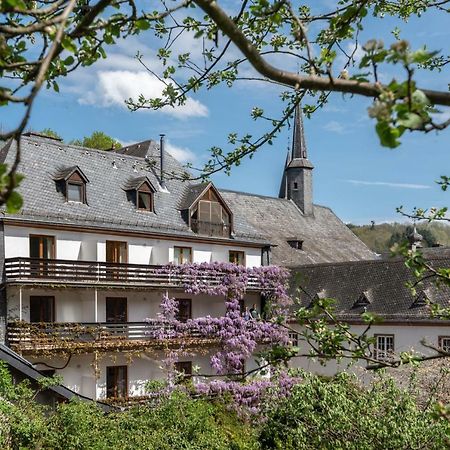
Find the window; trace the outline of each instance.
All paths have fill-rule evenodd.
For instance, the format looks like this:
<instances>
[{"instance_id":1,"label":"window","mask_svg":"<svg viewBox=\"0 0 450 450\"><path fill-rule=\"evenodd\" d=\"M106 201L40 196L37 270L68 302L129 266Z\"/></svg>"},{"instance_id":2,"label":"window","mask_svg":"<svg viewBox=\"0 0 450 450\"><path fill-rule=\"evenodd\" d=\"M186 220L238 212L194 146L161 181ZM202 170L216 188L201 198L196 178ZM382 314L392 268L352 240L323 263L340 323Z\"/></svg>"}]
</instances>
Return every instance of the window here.
<instances>
[{"instance_id":1,"label":"window","mask_svg":"<svg viewBox=\"0 0 450 450\"><path fill-rule=\"evenodd\" d=\"M176 299L176 300L178 304L178 312L176 315L176 320L180 321L181 322L188 322L186 321L192 318L192 303L191 299Z\"/></svg>"},{"instance_id":2,"label":"window","mask_svg":"<svg viewBox=\"0 0 450 450\"><path fill-rule=\"evenodd\" d=\"M299 343L299 335L297 332L293 331L289 331L289 338L291 342L291 345L295 347L298 347Z\"/></svg>"},{"instance_id":3,"label":"window","mask_svg":"<svg viewBox=\"0 0 450 450\"><path fill-rule=\"evenodd\" d=\"M298 184L299 183L295 182L293 184L293 190L298 190Z\"/></svg>"},{"instance_id":4,"label":"window","mask_svg":"<svg viewBox=\"0 0 450 450\"><path fill-rule=\"evenodd\" d=\"M30 235L30 258L35 259L30 262L30 276L40 277L44 277L52 274L52 264L48 260L55 259L55 239L53 236L37 235Z\"/></svg>"},{"instance_id":5,"label":"window","mask_svg":"<svg viewBox=\"0 0 450 450\"><path fill-rule=\"evenodd\" d=\"M179 265L188 263L192 262L192 248L188 247L179 247L175 246L174 249L174 264Z\"/></svg>"},{"instance_id":6,"label":"window","mask_svg":"<svg viewBox=\"0 0 450 450\"><path fill-rule=\"evenodd\" d=\"M147 183L145 183L141 185L141 186L137 191L137 209L152 212L153 210L153 191L152 191Z\"/></svg>"},{"instance_id":7,"label":"window","mask_svg":"<svg viewBox=\"0 0 450 450\"><path fill-rule=\"evenodd\" d=\"M291 247L298 250L302 250L303 246L303 240L295 239L289 239L287 241L290 246Z\"/></svg>"},{"instance_id":8,"label":"window","mask_svg":"<svg viewBox=\"0 0 450 450\"><path fill-rule=\"evenodd\" d=\"M30 323L50 323L55 321L55 296L30 296Z\"/></svg>"},{"instance_id":9,"label":"window","mask_svg":"<svg viewBox=\"0 0 450 450\"><path fill-rule=\"evenodd\" d=\"M53 236L39 235L30 235L30 258L49 259L55 259L55 239Z\"/></svg>"},{"instance_id":10,"label":"window","mask_svg":"<svg viewBox=\"0 0 450 450\"><path fill-rule=\"evenodd\" d=\"M382 361L391 359L394 351L394 335L374 335L375 339L374 354L375 359Z\"/></svg>"},{"instance_id":11,"label":"window","mask_svg":"<svg viewBox=\"0 0 450 450\"><path fill-rule=\"evenodd\" d=\"M449 352L450 354L450 336L439 336L438 340L438 344L439 348L446 352Z\"/></svg>"},{"instance_id":12,"label":"window","mask_svg":"<svg viewBox=\"0 0 450 450\"><path fill-rule=\"evenodd\" d=\"M106 297L106 323L123 323L127 322L127 298L115 297Z\"/></svg>"},{"instance_id":13,"label":"window","mask_svg":"<svg viewBox=\"0 0 450 450\"><path fill-rule=\"evenodd\" d=\"M231 229L231 219L230 212L213 187L210 187L201 197L195 207L191 212L191 226L193 231L201 235L223 237L229 237Z\"/></svg>"},{"instance_id":14,"label":"window","mask_svg":"<svg viewBox=\"0 0 450 450\"><path fill-rule=\"evenodd\" d=\"M192 374L192 361L179 361L175 363L175 368L176 372L180 375L179 378L179 382L182 382L187 381L191 378Z\"/></svg>"},{"instance_id":15,"label":"window","mask_svg":"<svg viewBox=\"0 0 450 450\"><path fill-rule=\"evenodd\" d=\"M66 180L66 201L71 202L86 203L86 182L84 178L80 176L77 170Z\"/></svg>"},{"instance_id":16,"label":"window","mask_svg":"<svg viewBox=\"0 0 450 450\"><path fill-rule=\"evenodd\" d=\"M128 379L127 366L108 366L106 372L107 398L122 398L127 397L128 393Z\"/></svg>"},{"instance_id":17,"label":"window","mask_svg":"<svg viewBox=\"0 0 450 450\"><path fill-rule=\"evenodd\" d=\"M235 264L245 266L245 252L241 251L237 251L231 250L229 252L229 262Z\"/></svg>"}]
</instances>

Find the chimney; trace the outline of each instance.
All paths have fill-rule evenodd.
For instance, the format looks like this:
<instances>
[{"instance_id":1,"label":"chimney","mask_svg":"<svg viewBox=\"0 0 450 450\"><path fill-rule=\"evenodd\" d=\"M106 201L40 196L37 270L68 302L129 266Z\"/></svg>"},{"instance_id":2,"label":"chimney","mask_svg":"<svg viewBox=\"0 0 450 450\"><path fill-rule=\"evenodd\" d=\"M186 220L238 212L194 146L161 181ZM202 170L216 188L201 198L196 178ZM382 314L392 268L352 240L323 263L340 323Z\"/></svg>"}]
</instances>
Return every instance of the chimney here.
<instances>
[{"instance_id":1,"label":"chimney","mask_svg":"<svg viewBox=\"0 0 450 450\"><path fill-rule=\"evenodd\" d=\"M164 146L165 140L164 142L165 134L160 134L160 183L161 187L164 187Z\"/></svg>"}]
</instances>

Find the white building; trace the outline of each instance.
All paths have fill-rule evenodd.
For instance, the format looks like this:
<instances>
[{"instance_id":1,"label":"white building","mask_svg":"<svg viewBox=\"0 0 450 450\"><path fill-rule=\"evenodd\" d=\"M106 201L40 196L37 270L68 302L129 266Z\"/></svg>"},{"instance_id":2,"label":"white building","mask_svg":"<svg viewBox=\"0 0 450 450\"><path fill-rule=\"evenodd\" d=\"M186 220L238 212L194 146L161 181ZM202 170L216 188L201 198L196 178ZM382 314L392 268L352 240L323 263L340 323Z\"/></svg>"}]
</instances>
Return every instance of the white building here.
<instances>
[{"instance_id":1,"label":"white building","mask_svg":"<svg viewBox=\"0 0 450 450\"><path fill-rule=\"evenodd\" d=\"M301 116L297 113L292 155L288 158L279 199L218 189L210 183L182 182L184 168L153 141L146 141L115 151L108 152L66 145L58 140L30 133L22 137L20 171L25 177L18 189L24 200L24 208L16 216L5 213L0 221L0 257L2 261L1 338L41 370L55 371L63 376L65 385L76 392L92 398L145 395L145 385L148 380L166 376L160 362L164 351L146 333L149 327L155 327L162 295L166 293L179 300L180 318L224 315L224 298L202 295L186 295L178 280L160 272L158 267L170 263L230 262L251 268L269 264L289 265L370 259L375 256L329 209L312 204L312 166L307 158ZM193 364L201 366L204 373L209 370L208 352L203 349L179 364L180 370L190 372ZM247 290L244 303L262 308L260 286L254 282ZM9 141L0 151L0 162L11 164L15 155L14 145ZM209 282L214 283L217 279L205 275Z\"/></svg>"}]
</instances>

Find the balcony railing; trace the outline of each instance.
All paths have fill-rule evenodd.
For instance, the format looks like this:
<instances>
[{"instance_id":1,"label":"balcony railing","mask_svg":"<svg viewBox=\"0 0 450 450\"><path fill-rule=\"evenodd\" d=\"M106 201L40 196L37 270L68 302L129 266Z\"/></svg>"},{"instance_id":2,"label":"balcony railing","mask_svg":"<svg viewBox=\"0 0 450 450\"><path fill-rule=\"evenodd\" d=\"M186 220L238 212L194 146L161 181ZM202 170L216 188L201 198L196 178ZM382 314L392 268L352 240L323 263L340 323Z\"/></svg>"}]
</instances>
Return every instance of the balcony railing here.
<instances>
[{"instance_id":1,"label":"balcony railing","mask_svg":"<svg viewBox=\"0 0 450 450\"><path fill-rule=\"evenodd\" d=\"M72 260L43 259L19 257L5 259L5 277L7 282L25 282L42 284L55 283L74 285L81 284L122 285L170 288L183 287L191 281L198 280L211 286L218 286L223 284L223 276L215 270L204 268L196 272L196 275L167 273L163 266L100 262ZM251 291L260 290L261 286L257 277L250 275L248 278L247 289Z\"/></svg>"},{"instance_id":2,"label":"balcony railing","mask_svg":"<svg viewBox=\"0 0 450 450\"><path fill-rule=\"evenodd\" d=\"M213 237L223 237L230 238L230 225L226 223L217 223L205 221L200 221L195 219L191 219L191 223L192 231L200 235L208 236Z\"/></svg>"},{"instance_id":3,"label":"balcony railing","mask_svg":"<svg viewBox=\"0 0 450 450\"><path fill-rule=\"evenodd\" d=\"M206 335L194 329L187 330L182 333L176 332L172 325L158 320L150 320L146 322L109 323L38 323L16 322L8 324L7 333L8 343L14 350L24 354L39 353L43 351L60 352L84 351L88 352L97 351L106 351L118 349L125 350L136 350L148 348L158 348L169 345L176 346L181 345L186 346L211 345L218 341L213 332Z\"/></svg>"}]
</instances>

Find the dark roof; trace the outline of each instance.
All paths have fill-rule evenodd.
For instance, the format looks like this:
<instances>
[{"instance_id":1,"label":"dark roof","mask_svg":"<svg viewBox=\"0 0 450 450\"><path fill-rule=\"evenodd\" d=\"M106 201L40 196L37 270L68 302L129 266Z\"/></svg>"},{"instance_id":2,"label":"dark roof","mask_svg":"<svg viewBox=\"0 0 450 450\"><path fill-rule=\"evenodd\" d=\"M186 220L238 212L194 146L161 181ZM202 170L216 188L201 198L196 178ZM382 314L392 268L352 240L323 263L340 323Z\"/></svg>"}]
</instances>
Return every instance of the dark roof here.
<instances>
[{"instance_id":1,"label":"dark roof","mask_svg":"<svg viewBox=\"0 0 450 450\"><path fill-rule=\"evenodd\" d=\"M5 345L0 343L0 360L4 361L6 364L20 373L26 378L35 381L46 377L39 370L35 369L31 363ZM68 400L75 398L84 401L94 401L91 399L81 395L73 391L62 385L56 385L48 388L51 391L57 395ZM108 405L100 402L96 402L103 410L108 411L116 409Z\"/></svg>"},{"instance_id":2,"label":"dark roof","mask_svg":"<svg viewBox=\"0 0 450 450\"><path fill-rule=\"evenodd\" d=\"M179 209L180 200L190 188L191 183L169 178L165 181L165 188L160 188L159 171L159 148L151 141L142 142L146 157L139 157L112 151L105 151L62 144L57 141L33 136L24 137L21 142L21 161L18 171L26 176L18 189L24 199L24 208L15 218L54 224L63 224L129 231L135 231L191 237L197 236L188 226ZM90 181L86 186L86 193L88 204L76 203L67 203L63 194L56 189L54 177L63 168L72 168L78 167ZM155 213L139 211L129 199L123 189L130 180L146 177L155 189ZM233 242L246 242L261 246L268 244L267 237L245 222L245 216L239 221L234 223ZM165 154L165 170L170 173L184 173L184 167L169 154ZM0 162L12 163L15 153L13 144L0 149ZM157 166L148 163L154 156ZM138 144L131 147L138 149ZM5 214L7 218L13 216Z\"/></svg>"},{"instance_id":3,"label":"dark roof","mask_svg":"<svg viewBox=\"0 0 450 450\"><path fill-rule=\"evenodd\" d=\"M78 166L70 166L72 167L67 167L65 168L61 167L55 172L53 180L54 179L55 181L62 180L68 180L71 176L73 173L78 172L81 177L86 182L90 181L87 178Z\"/></svg>"},{"instance_id":4,"label":"dark roof","mask_svg":"<svg viewBox=\"0 0 450 450\"><path fill-rule=\"evenodd\" d=\"M63 144L55 140L33 136L23 136L21 143L21 162L18 170L26 176L18 189L24 199L24 207L20 213L13 216L5 213L4 217L56 225L60 224L83 227L94 227L99 229L156 233L161 235L193 237L197 236L189 227L182 209L193 202L209 183L195 183L168 176L162 188L159 181L160 161L159 146L153 141L147 141L114 151L104 151ZM312 216L305 216L295 204L289 200L218 189L219 193L233 214L233 234L230 240L235 245L246 243L258 246L276 245L272 251L272 264L291 266L325 262L371 259L376 257L334 214L329 208L316 205ZM87 204L66 202L63 193L56 189L54 177L61 168L79 168L89 180L86 186ZM154 212L143 212L136 209L123 190L133 180L139 180L146 177L155 189ZM169 154L164 154L165 172L183 175L186 169ZM14 144L7 143L0 151L0 162L12 163L15 152ZM293 249L286 241L294 236L303 242L302 250ZM229 238L213 238L227 242Z\"/></svg>"},{"instance_id":5,"label":"dark roof","mask_svg":"<svg viewBox=\"0 0 450 450\"><path fill-rule=\"evenodd\" d=\"M339 318L351 320L359 320L362 312L367 311L389 320L402 322L415 320L426 321L432 321L429 308L424 300L426 297L430 302L450 307L450 287L442 286L438 289L430 278L418 286L416 296L405 283L409 281L416 281L411 271L406 265L402 257L393 259L351 262L305 266L292 269L292 284L291 288L293 292L301 285L301 289L297 294L303 306L309 306L312 299L320 292L322 297L333 298L336 302L335 311ZM435 252L434 256L427 259L433 267L450 267L450 249L442 249L440 253Z\"/></svg>"},{"instance_id":6,"label":"dark roof","mask_svg":"<svg viewBox=\"0 0 450 450\"><path fill-rule=\"evenodd\" d=\"M124 186L123 185L124 190L136 190L140 188L144 183L148 183L148 184L153 191L154 192L156 192L156 189L151 182L147 176L142 176L144 177L137 177L128 179Z\"/></svg>"},{"instance_id":7,"label":"dark roof","mask_svg":"<svg viewBox=\"0 0 450 450\"><path fill-rule=\"evenodd\" d=\"M179 206L180 210L185 210L190 208L191 206L198 198L210 183L208 182L204 182L197 184L191 185L187 187L183 196L180 201Z\"/></svg>"},{"instance_id":8,"label":"dark roof","mask_svg":"<svg viewBox=\"0 0 450 450\"><path fill-rule=\"evenodd\" d=\"M225 190L219 190L234 214L234 220L240 220L241 215L254 228L267 235L270 241L277 246L272 249L272 263L288 267L292 266L328 262L374 259L375 255L328 207L314 205L314 216L305 216L292 200L276 198ZM294 235L296 240L303 241L302 249L293 249L288 242Z\"/></svg>"}]
</instances>

